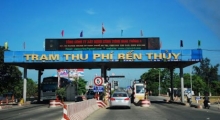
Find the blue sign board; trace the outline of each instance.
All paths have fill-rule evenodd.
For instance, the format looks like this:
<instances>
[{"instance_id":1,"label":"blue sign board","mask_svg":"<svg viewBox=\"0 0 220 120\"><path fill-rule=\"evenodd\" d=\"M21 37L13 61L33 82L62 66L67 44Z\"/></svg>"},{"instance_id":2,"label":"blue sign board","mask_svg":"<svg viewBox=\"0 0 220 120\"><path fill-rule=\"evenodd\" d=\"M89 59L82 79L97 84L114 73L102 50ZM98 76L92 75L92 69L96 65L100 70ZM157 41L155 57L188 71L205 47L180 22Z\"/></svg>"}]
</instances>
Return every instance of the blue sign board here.
<instances>
[{"instance_id":1,"label":"blue sign board","mask_svg":"<svg viewBox=\"0 0 220 120\"><path fill-rule=\"evenodd\" d=\"M48 63L69 62L117 62L122 60L125 62L149 62L153 61L162 62L167 61L165 62L184 61L201 61L203 57L202 56L202 50L200 49L180 49L174 50L167 49L163 50L96 50L74 51L4 51L4 62L7 63L43 63L41 62Z\"/></svg>"},{"instance_id":2,"label":"blue sign board","mask_svg":"<svg viewBox=\"0 0 220 120\"><path fill-rule=\"evenodd\" d=\"M104 90L104 86L94 86L93 89L94 92L103 92Z\"/></svg>"}]
</instances>

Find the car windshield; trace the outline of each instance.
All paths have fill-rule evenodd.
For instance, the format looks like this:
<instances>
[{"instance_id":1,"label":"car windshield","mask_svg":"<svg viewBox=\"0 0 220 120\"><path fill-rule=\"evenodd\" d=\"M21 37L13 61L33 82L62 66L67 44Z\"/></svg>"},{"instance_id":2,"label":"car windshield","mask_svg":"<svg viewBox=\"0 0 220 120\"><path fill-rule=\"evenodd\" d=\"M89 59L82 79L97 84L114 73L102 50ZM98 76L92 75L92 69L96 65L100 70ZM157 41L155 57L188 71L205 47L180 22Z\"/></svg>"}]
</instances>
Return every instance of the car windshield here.
<instances>
[{"instance_id":1,"label":"car windshield","mask_svg":"<svg viewBox=\"0 0 220 120\"><path fill-rule=\"evenodd\" d=\"M144 93L145 92L144 87L145 86L136 86L136 93Z\"/></svg>"},{"instance_id":2,"label":"car windshield","mask_svg":"<svg viewBox=\"0 0 220 120\"><path fill-rule=\"evenodd\" d=\"M58 84L43 84L42 87L43 90L48 91L56 90L58 88L57 85Z\"/></svg>"},{"instance_id":3,"label":"car windshield","mask_svg":"<svg viewBox=\"0 0 220 120\"><path fill-rule=\"evenodd\" d=\"M125 93L115 93L114 92L113 97L127 97L129 96Z\"/></svg>"}]
</instances>

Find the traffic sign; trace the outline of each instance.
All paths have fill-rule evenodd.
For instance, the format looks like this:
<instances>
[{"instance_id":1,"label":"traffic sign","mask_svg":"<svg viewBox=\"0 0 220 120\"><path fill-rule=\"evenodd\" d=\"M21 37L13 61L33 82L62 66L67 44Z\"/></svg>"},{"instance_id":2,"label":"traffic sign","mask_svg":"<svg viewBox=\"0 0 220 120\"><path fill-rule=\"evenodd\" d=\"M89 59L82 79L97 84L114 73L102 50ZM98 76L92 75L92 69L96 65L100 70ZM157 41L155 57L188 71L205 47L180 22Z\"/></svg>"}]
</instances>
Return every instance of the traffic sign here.
<instances>
[{"instance_id":1,"label":"traffic sign","mask_svg":"<svg viewBox=\"0 0 220 120\"><path fill-rule=\"evenodd\" d=\"M97 86L101 86L103 84L103 80L102 77L95 77L94 82L95 85Z\"/></svg>"},{"instance_id":2,"label":"traffic sign","mask_svg":"<svg viewBox=\"0 0 220 120\"><path fill-rule=\"evenodd\" d=\"M201 97L200 96L196 96L195 99L197 100L201 100Z\"/></svg>"},{"instance_id":3,"label":"traffic sign","mask_svg":"<svg viewBox=\"0 0 220 120\"><path fill-rule=\"evenodd\" d=\"M103 92L104 90L104 86L94 86L93 91L96 92Z\"/></svg>"}]
</instances>

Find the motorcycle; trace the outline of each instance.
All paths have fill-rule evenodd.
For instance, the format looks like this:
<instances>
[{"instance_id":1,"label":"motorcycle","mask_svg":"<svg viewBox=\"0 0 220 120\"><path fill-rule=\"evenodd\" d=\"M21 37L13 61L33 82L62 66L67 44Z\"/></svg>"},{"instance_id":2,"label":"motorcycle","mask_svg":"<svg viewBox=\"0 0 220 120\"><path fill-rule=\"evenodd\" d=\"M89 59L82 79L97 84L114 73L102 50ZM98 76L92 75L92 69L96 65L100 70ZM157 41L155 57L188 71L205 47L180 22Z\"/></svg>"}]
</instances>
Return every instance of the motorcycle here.
<instances>
[{"instance_id":1,"label":"motorcycle","mask_svg":"<svg viewBox=\"0 0 220 120\"><path fill-rule=\"evenodd\" d=\"M208 102L204 101L204 108L207 109L205 108L209 109L210 107L210 103L211 102L207 101Z\"/></svg>"}]
</instances>

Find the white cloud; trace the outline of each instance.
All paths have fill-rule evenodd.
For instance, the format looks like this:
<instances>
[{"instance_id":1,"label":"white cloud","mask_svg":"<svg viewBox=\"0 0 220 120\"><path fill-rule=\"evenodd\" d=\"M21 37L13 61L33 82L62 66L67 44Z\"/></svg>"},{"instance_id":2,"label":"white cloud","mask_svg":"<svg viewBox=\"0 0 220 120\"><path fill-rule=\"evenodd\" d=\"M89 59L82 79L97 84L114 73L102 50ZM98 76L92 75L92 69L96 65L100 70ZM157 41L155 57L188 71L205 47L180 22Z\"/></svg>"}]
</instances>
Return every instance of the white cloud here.
<instances>
[{"instance_id":1,"label":"white cloud","mask_svg":"<svg viewBox=\"0 0 220 120\"><path fill-rule=\"evenodd\" d=\"M131 20L127 19L122 19L118 20L118 21L116 25L117 29L126 30L130 29L131 27L132 29L132 24Z\"/></svg>"},{"instance_id":2,"label":"white cloud","mask_svg":"<svg viewBox=\"0 0 220 120\"><path fill-rule=\"evenodd\" d=\"M95 13L93 9L89 9L84 11L86 12L86 13L90 15L92 15L96 14L96 11Z\"/></svg>"},{"instance_id":3,"label":"white cloud","mask_svg":"<svg viewBox=\"0 0 220 120\"><path fill-rule=\"evenodd\" d=\"M219 19L220 21L220 15L219 10L220 12L220 6L219 8L220 1L218 0L198 0L200 1L192 0L179 0L181 4L182 4L190 11L195 15L203 22L220 38L220 24Z\"/></svg>"}]
</instances>

